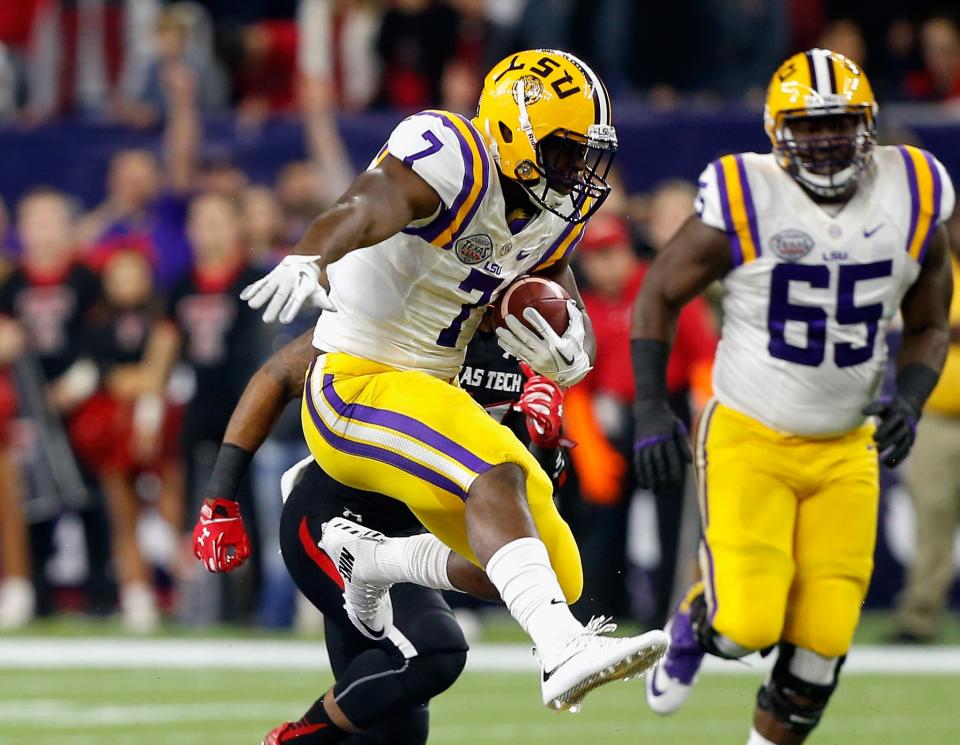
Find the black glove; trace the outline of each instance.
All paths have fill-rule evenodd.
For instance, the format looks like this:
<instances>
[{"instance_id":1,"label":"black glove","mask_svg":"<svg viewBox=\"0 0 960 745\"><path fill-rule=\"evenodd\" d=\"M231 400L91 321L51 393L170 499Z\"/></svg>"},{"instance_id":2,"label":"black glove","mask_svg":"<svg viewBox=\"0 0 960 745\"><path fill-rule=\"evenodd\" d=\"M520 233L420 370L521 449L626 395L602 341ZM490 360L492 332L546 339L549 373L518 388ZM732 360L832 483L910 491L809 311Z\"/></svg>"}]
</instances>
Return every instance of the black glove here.
<instances>
[{"instance_id":1,"label":"black glove","mask_svg":"<svg viewBox=\"0 0 960 745\"><path fill-rule=\"evenodd\" d=\"M893 467L905 458L913 445L919 413L912 405L899 395L888 401L880 400L871 403L862 410L865 415L879 417L879 424L873 436L877 445L881 462L888 467Z\"/></svg>"},{"instance_id":2,"label":"black glove","mask_svg":"<svg viewBox=\"0 0 960 745\"><path fill-rule=\"evenodd\" d=\"M896 383L896 394L892 400L879 400L871 403L862 410L865 415L878 417L880 421L873 437L877 445L881 462L888 467L892 467L902 461L910 451L916 436L916 426L919 419L925 402L938 382L939 372L922 363L911 363L902 368L897 374Z\"/></svg>"},{"instance_id":3,"label":"black glove","mask_svg":"<svg viewBox=\"0 0 960 745\"><path fill-rule=\"evenodd\" d=\"M645 399L636 403L634 407L635 423L634 458L638 485L660 495L679 490L682 486L687 464L692 460L686 427L673 413L664 399Z\"/></svg>"}]
</instances>

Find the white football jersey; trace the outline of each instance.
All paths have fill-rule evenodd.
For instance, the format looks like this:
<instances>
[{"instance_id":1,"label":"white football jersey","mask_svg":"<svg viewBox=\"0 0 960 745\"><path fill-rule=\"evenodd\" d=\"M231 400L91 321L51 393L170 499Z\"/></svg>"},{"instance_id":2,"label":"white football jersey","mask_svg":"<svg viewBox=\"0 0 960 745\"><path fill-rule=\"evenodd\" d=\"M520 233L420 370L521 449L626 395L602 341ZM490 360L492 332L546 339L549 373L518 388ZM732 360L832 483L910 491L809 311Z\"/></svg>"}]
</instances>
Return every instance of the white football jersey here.
<instances>
[{"instance_id":1,"label":"white football jersey","mask_svg":"<svg viewBox=\"0 0 960 745\"><path fill-rule=\"evenodd\" d=\"M584 224L574 225L544 210L513 235L506 222L504 199L496 167L480 132L466 117L443 111L423 111L400 122L370 168L389 154L407 164L439 194L442 204L433 217L410 224L403 231L378 244L349 253L328 267L332 301L338 310L320 315L314 334L314 346L325 351L340 351L406 370L417 370L449 380L458 374L466 346L478 326L484 308L516 277L551 266L572 251L582 235Z\"/></svg>"},{"instance_id":2,"label":"white football jersey","mask_svg":"<svg viewBox=\"0 0 960 745\"><path fill-rule=\"evenodd\" d=\"M886 330L917 275L934 231L953 212L954 190L945 168L929 153L909 146L875 147L871 164L861 176L856 192L845 205L828 206L816 204L770 154L746 153L726 156L709 165L701 175L697 211L704 223L729 234L734 267L724 279L722 332L713 373L715 396L723 403L781 432L805 436L828 436L853 430L865 421L861 411L877 394L887 362Z\"/></svg>"}]
</instances>

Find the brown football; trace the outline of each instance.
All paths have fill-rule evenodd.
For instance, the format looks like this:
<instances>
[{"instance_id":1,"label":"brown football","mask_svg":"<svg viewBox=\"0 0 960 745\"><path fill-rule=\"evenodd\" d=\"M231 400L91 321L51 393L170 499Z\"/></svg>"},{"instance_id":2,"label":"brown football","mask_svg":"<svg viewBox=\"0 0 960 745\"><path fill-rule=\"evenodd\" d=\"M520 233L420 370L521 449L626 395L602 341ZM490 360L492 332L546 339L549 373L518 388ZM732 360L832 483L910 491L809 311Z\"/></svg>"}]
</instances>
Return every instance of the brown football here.
<instances>
[{"instance_id":1,"label":"brown football","mask_svg":"<svg viewBox=\"0 0 960 745\"><path fill-rule=\"evenodd\" d=\"M523 315L523 310L527 307L534 307L560 336L566 331L569 321L566 301L571 298L561 285L545 278L533 276L526 276L508 286L497 300L492 304L494 326L505 327L504 317L512 314L523 322L528 328L532 328Z\"/></svg>"}]
</instances>

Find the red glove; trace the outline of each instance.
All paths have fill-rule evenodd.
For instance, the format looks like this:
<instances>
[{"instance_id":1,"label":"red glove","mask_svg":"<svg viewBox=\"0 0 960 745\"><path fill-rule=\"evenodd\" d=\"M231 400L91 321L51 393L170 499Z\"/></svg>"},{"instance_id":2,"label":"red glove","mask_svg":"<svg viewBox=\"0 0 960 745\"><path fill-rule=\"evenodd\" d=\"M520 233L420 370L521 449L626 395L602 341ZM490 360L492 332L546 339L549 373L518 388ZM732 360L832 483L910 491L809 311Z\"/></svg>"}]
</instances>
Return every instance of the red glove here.
<instances>
[{"instance_id":1,"label":"red glove","mask_svg":"<svg viewBox=\"0 0 960 745\"><path fill-rule=\"evenodd\" d=\"M554 449L561 445L561 426L563 407L563 393L559 386L552 380L536 373L525 364L521 363L521 367L528 378L524 385L522 396L513 408L525 414L527 430L534 444L545 449Z\"/></svg>"},{"instance_id":2,"label":"red glove","mask_svg":"<svg viewBox=\"0 0 960 745\"><path fill-rule=\"evenodd\" d=\"M225 499L215 499L204 503L200 516L193 533L195 555L210 572L228 572L242 565L250 555L251 551L237 502Z\"/></svg>"}]
</instances>

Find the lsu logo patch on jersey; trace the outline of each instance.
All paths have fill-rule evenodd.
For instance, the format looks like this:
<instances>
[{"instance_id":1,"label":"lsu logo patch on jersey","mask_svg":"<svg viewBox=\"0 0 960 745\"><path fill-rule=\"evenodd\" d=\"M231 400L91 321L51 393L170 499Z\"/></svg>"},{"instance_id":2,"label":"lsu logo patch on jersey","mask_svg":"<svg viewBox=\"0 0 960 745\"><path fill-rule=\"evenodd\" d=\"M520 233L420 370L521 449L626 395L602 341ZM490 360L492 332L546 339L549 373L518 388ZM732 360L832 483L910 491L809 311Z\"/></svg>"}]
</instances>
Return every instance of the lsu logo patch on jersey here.
<instances>
[{"instance_id":1,"label":"lsu logo patch on jersey","mask_svg":"<svg viewBox=\"0 0 960 745\"><path fill-rule=\"evenodd\" d=\"M458 239L455 245L455 252L458 258L464 263L470 265L482 263L491 257L493 253L493 242L489 235L482 234L477 234Z\"/></svg>"},{"instance_id":2,"label":"lsu logo patch on jersey","mask_svg":"<svg viewBox=\"0 0 960 745\"><path fill-rule=\"evenodd\" d=\"M771 250L775 255L784 260L790 262L798 261L811 252L815 244L813 238L807 233L802 230L794 229L787 229L777 233L770 239L769 244Z\"/></svg>"}]
</instances>

